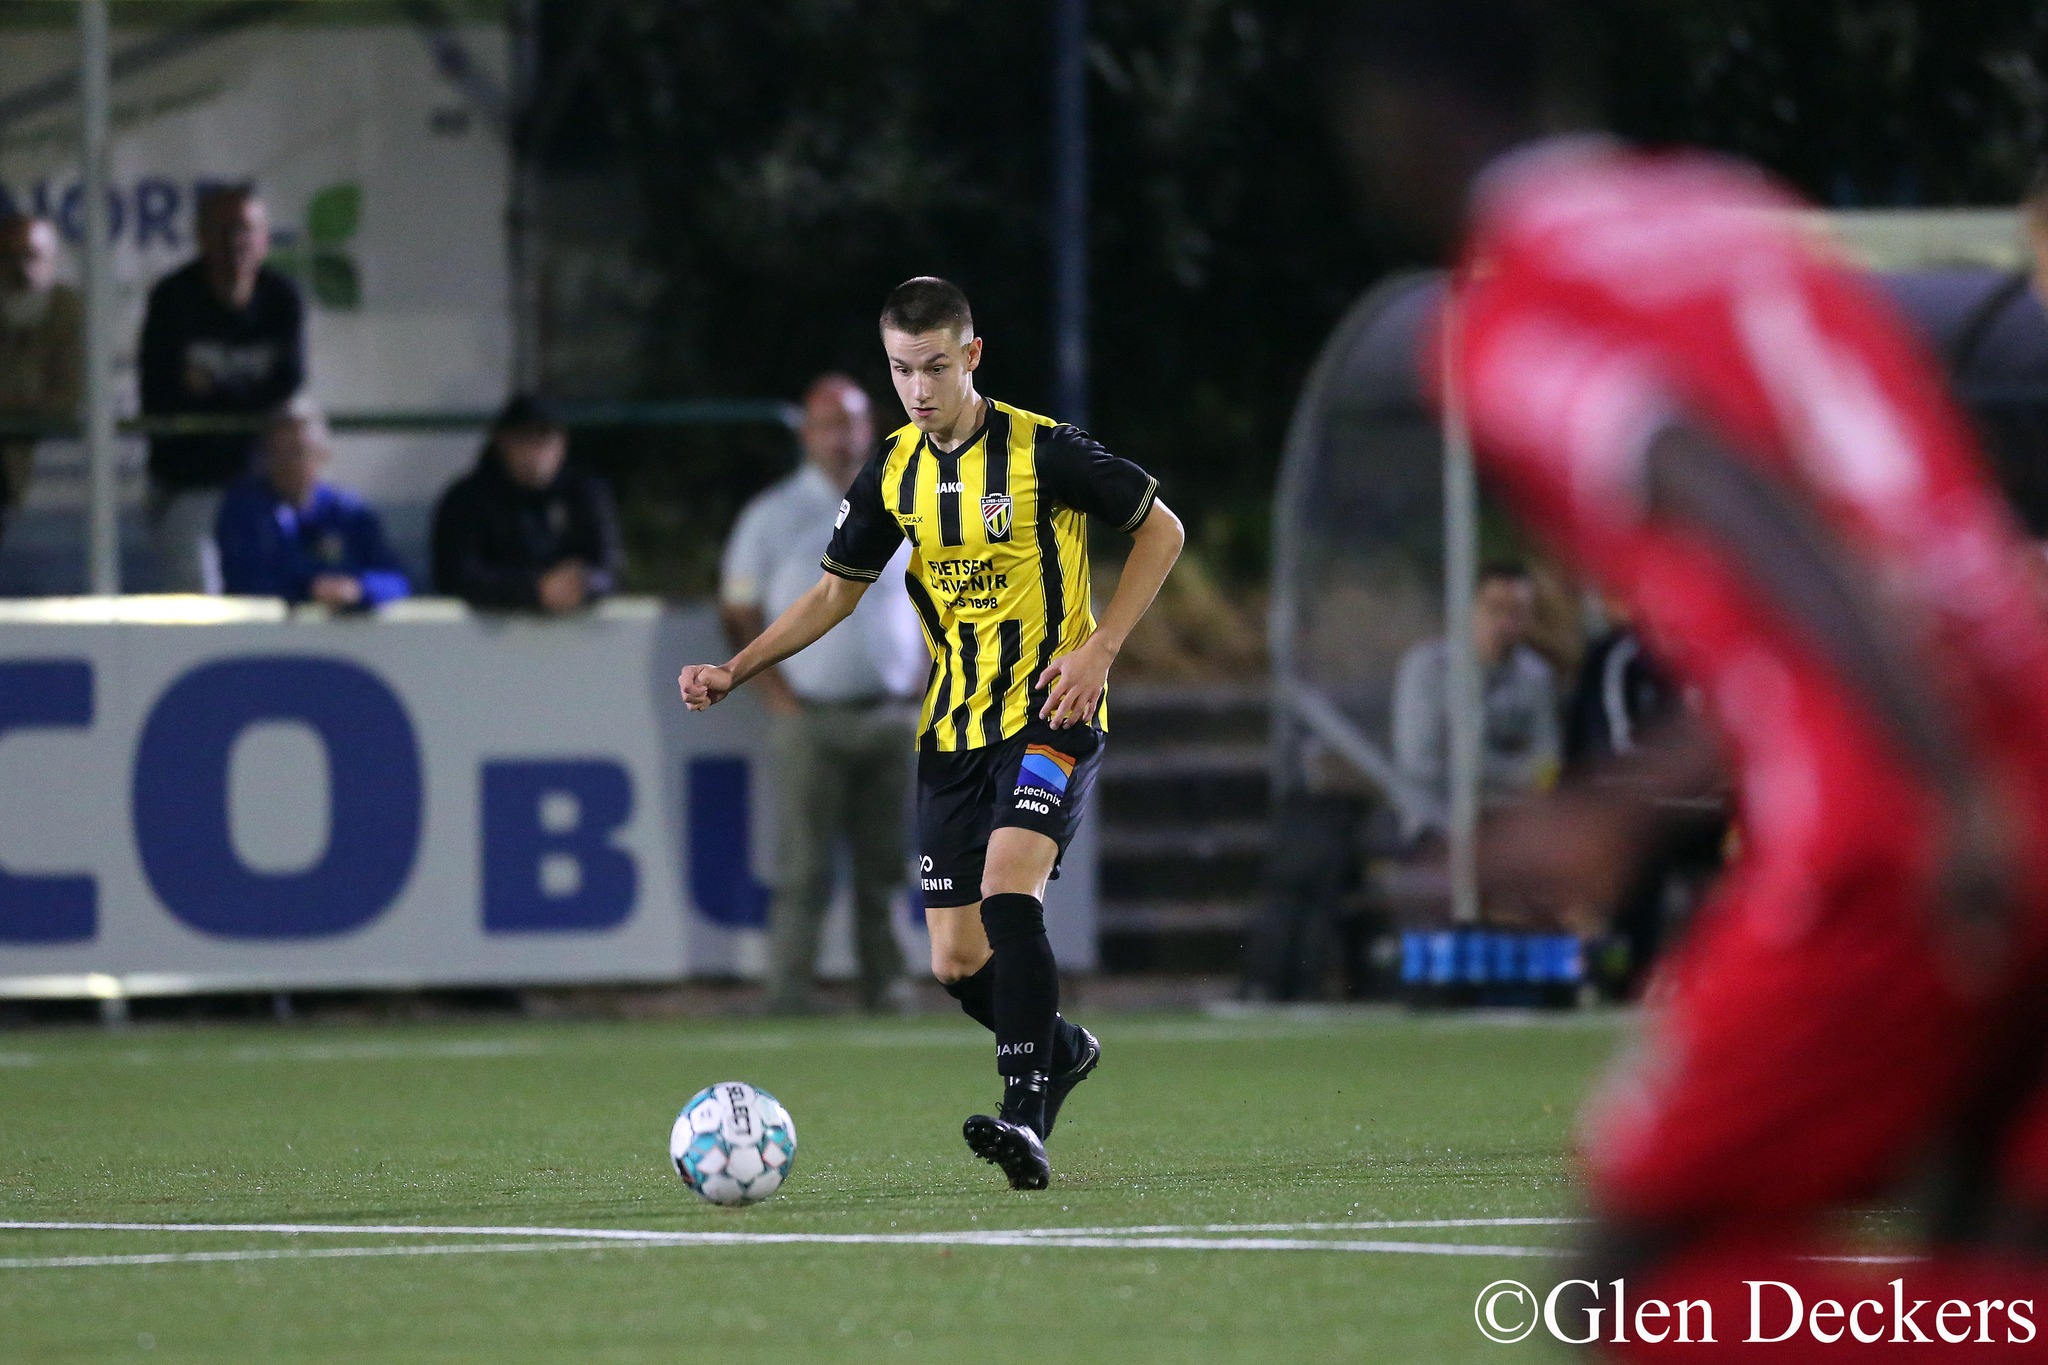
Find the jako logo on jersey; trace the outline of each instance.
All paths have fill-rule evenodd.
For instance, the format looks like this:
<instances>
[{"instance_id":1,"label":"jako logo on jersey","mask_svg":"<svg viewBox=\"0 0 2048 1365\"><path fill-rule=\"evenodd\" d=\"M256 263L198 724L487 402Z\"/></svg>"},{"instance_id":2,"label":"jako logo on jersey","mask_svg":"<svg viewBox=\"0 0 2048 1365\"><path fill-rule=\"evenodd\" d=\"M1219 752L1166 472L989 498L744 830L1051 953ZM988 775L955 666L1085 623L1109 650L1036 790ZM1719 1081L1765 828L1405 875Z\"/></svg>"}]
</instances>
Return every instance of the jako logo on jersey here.
<instances>
[{"instance_id":1,"label":"jako logo on jersey","mask_svg":"<svg viewBox=\"0 0 2048 1365\"><path fill-rule=\"evenodd\" d=\"M1076 760L1052 747L1044 744L1033 744L1028 747L1020 768L1017 791L1036 788L1052 796L1055 800L1066 792Z\"/></svg>"},{"instance_id":2,"label":"jako logo on jersey","mask_svg":"<svg viewBox=\"0 0 2048 1365\"><path fill-rule=\"evenodd\" d=\"M964 483L958 481L948 482L942 481L937 486L937 491L941 494L958 494L964 492Z\"/></svg>"},{"instance_id":3,"label":"jako logo on jersey","mask_svg":"<svg viewBox=\"0 0 2048 1365\"><path fill-rule=\"evenodd\" d=\"M981 510L988 541L1007 540L1012 520L1012 497L1006 493L985 495L981 500Z\"/></svg>"}]
</instances>

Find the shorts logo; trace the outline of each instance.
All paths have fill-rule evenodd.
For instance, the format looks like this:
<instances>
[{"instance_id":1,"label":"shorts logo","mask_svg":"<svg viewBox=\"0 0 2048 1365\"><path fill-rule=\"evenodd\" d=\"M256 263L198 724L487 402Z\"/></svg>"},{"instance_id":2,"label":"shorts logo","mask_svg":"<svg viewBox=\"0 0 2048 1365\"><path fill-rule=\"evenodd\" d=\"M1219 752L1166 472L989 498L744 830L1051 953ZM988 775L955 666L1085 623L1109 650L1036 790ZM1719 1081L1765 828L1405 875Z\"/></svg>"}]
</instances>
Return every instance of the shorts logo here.
<instances>
[{"instance_id":1,"label":"shorts logo","mask_svg":"<svg viewBox=\"0 0 2048 1365\"><path fill-rule=\"evenodd\" d=\"M843 527L850 513L850 501L843 499L839 506L834 524L836 530Z\"/></svg>"},{"instance_id":2,"label":"shorts logo","mask_svg":"<svg viewBox=\"0 0 2048 1365\"><path fill-rule=\"evenodd\" d=\"M980 506L987 538L990 542L1008 540L1012 520L1012 498L1008 493L987 494L981 499Z\"/></svg>"},{"instance_id":3,"label":"shorts logo","mask_svg":"<svg viewBox=\"0 0 2048 1365\"><path fill-rule=\"evenodd\" d=\"M1032 744L1028 748L1020 766L1017 792L1034 789L1058 804L1066 791L1076 760L1048 745Z\"/></svg>"}]
</instances>

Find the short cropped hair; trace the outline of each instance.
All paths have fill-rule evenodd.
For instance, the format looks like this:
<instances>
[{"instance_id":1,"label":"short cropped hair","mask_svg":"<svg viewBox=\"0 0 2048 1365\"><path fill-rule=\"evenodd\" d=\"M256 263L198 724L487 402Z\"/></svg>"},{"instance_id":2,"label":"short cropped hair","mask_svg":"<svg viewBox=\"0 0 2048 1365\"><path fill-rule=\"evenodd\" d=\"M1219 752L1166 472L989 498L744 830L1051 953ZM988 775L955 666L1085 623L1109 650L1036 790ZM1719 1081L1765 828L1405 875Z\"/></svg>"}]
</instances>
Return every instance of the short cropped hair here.
<instances>
[{"instance_id":1,"label":"short cropped hair","mask_svg":"<svg viewBox=\"0 0 2048 1365\"><path fill-rule=\"evenodd\" d=\"M324 434L328 428L324 411L317 402L305 393L300 393L270 410L267 416L267 425L273 427L304 424L318 428Z\"/></svg>"},{"instance_id":2,"label":"short cropped hair","mask_svg":"<svg viewBox=\"0 0 2048 1365\"><path fill-rule=\"evenodd\" d=\"M964 292L949 281L937 277L923 276L906 280L891 291L882 309L880 323L883 328L914 335L933 331L964 332L972 337L974 326L970 307Z\"/></svg>"},{"instance_id":3,"label":"short cropped hair","mask_svg":"<svg viewBox=\"0 0 2048 1365\"><path fill-rule=\"evenodd\" d=\"M203 185L198 192L195 203L195 212L202 217L245 202L260 200L260 195L253 180L232 182L214 182Z\"/></svg>"},{"instance_id":4,"label":"short cropped hair","mask_svg":"<svg viewBox=\"0 0 2048 1365\"><path fill-rule=\"evenodd\" d=\"M1514 583L1530 583L1534 580L1527 565L1519 561L1510 559L1491 559L1479 565L1474 586L1482 588L1490 582L1503 581Z\"/></svg>"}]
</instances>

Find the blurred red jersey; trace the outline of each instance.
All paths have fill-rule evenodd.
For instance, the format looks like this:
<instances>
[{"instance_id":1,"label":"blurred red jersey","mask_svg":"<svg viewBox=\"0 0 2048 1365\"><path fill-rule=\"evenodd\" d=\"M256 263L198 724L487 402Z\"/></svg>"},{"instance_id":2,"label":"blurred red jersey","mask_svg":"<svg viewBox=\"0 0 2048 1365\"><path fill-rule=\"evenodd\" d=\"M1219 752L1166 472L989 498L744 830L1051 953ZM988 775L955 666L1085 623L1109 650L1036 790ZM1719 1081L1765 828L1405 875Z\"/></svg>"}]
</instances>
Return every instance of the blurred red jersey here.
<instances>
[{"instance_id":1,"label":"blurred red jersey","mask_svg":"<svg viewBox=\"0 0 2048 1365\"><path fill-rule=\"evenodd\" d=\"M1700 696L1733 761L1745 852L1663 979L1667 994L1639 1057L1612 1080L1588 1119L1585 1142L1597 1206L1617 1218L1694 1220L1793 1215L1873 1192L1901 1173L1981 1074L2000 991L1951 971L1935 928L1942 808L1894 737L1755 567L1698 527L1656 516L1646 492L1650 442L1676 423L1700 430L1820 523L1903 631L1974 767L2001 789L2029 827L2021 960L2038 937L2048 865L2048 631L2035 604L2020 535L1928 357L1872 286L1839 263L1799 217L1800 204L1749 169L1702 155L1645 156L1602 141L1544 144L1498 165L1481 186L1472 240L1441 335L1489 482L1575 567L1626 601L1659 653ZM2013 1138L2012 1171L2034 1162Z\"/></svg>"},{"instance_id":2,"label":"blurred red jersey","mask_svg":"<svg viewBox=\"0 0 2048 1365\"><path fill-rule=\"evenodd\" d=\"M1498 166L1484 186L1460 287L1455 358L1487 473L1568 556L1604 583L1653 591L1647 564L1667 558L1642 502L1642 457L1648 436L1673 420L1699 425L1813 504L1902 608L1917 614L1953 694L1983 735L2048 750L2048 640L2022 559L2023 542L1929 356L1873 285L1844 267L1801 220L1799 202L1742 165L1697 154L1650 156L1589 140L1545 145ZM1678 604L1643 601L1660 615Z\"/></svg>"}]
</instances>

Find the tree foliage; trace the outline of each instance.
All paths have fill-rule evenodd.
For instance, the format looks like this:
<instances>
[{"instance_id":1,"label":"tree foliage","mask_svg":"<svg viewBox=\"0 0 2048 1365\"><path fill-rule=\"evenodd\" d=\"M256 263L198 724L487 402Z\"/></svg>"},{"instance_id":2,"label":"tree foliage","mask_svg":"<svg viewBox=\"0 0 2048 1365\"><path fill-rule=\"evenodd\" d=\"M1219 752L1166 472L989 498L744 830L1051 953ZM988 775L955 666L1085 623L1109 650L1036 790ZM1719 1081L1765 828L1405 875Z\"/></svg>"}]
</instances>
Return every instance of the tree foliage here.
<instances>
[{"instance_id":1,"label":"tree foliage","mask_svg":"<svg viewBox=\"0 0 2048 1365\"><path fill-rule=\"evenodd\" d=\"M612 158L632 175L645 213L639 255L649 278L637 383L648 396L792 394L822 368L848 369L887 400L873 320L886 289L913 273L947 274L967 288L988 343L985 390L1042 411L1049 391L1050 6L1037 0L549 0L544 49L555 76L574 86L553 158ZM1362 287L1401 261L1397 244L1354 215L1315 103L1305 0L1094 0L1090 13L1093 428L1109 445L1148 465L1225 568L1252 575L1261 567L1267 499L1292 400L1330 325ZM1700 143L1755 158L1825 203L1998 203L2016 194L2040 150L2048 111L2048 7L1996 0L1561 0L1554 7L1617 132L1651 141ZM663 543L717 533L758 477L716 465L722 445L684 459L614 448L610 457Z\"/></svg>"},{"instance_id":2,"label":"tree foliage","mask_svg":"<svg viewBox=\"0 0 2048 1365\"><path fill-rule=\"evenodd\" d=\"M934 0L796 0L750 5L698 2L615 5L597 40L580 116L603 121L606 144L631 165L648 218L643 253L660 284L646 311L643 382L653 393L789 394L825 367L847 369L887 396L873 322L885 291L910 274L946 274L967 289L988 344L984 390L1043 411L1049 394L1050 13L1046 4ZM1257 559L1272 468L1294 390L1328 323L1382 264L1345 223L1344 195L1304 82L1303 22L1282 7L1228 0L1096 0L1091 18L1093 425L1116 448L1142 461L1241 559ZM579 16L564 10L552 16L551 49L575 43Z\"/></svg>"},{"instance_id":3,"label":"tree foliage","mask_svg":"<svg viewBox=\"0 0 2048 1365\"><path fill-rule=\"evenodd\" d=\"M1960 205L2011 202L2048 146L2048 7L2017 0L1654 0L1579 0L1573 7L1615 128L1636 138L1712 146L1750 157L1786 177L1819 202L1837 206Z\"/></svg>"}]
</instances>

